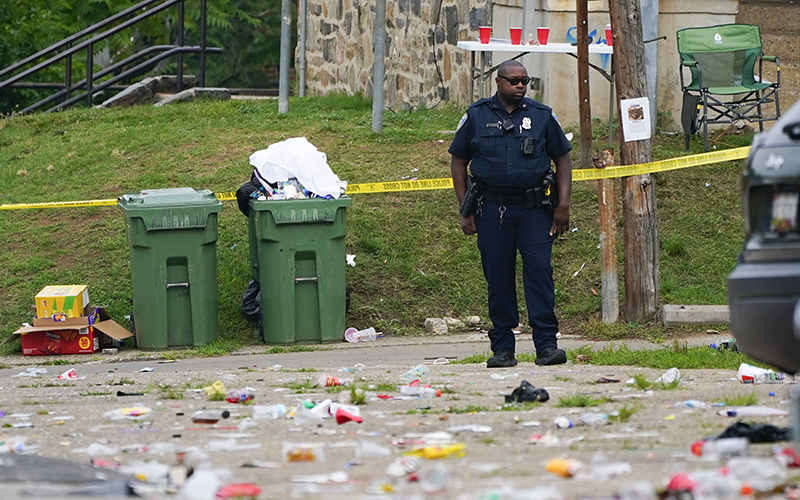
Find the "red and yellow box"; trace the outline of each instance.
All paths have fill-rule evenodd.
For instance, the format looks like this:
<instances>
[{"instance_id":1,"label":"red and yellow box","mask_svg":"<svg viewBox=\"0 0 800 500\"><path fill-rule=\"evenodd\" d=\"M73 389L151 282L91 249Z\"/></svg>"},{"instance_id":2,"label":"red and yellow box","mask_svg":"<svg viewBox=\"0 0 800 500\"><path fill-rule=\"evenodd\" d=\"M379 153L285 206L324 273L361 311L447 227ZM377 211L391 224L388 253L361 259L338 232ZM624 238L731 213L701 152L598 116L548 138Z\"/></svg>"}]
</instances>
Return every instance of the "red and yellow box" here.
<instances>
[{"instance_id":1,"label":"red and yellow box","mask_svg":"<svg viewBox=\"0 0 800 500\"><path fill-rule=\"evenodd\" d=\"M9 342L16 338L20 338L24 355L51 355L93 353L112 343L112 340L122 340L134 335L111 319L103 307L90 307L85 310L85 315L80 317L57 320L50 318L35 318L32 325L23 326L11 334L4 343Z\"/></svg>"},{"instance_id":2,"label":"red and yellow box","mask_svg":"<svg viewBox=\"0 0 800 500\"><path fill-rule=\"evenodd\" d=\"M36 312L37 318L49 318L57 320L80 317L84 315L84 310L89 304L88 285L55 285L45 287L35 296Z\"/></svg>"},{"instance_id":3,"label":"red and yellow box","mask_svg":"<svg viewBox=\"0 0 800 500\"><path fill-rule=\"evenodd\" d=\"M101 347L101 337L91 325L77 329L49 331L33 331L21 335L21 339L23 355L53 355L72 354L93 353L99 351Z\"/></svg>"}]
</instances>

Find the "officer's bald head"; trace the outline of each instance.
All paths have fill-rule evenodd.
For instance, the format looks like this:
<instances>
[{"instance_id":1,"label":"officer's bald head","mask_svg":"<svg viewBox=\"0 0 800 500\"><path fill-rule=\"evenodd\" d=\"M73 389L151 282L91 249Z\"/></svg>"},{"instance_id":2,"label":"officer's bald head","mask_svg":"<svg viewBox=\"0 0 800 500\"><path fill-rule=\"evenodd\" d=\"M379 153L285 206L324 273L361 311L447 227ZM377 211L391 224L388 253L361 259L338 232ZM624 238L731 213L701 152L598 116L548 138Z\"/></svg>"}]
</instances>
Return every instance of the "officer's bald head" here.
<instances>
[{"instance_id":1,"label":"officer's bald head","mask_svg":"<svg viewBox=\"0 0 800 500\"><path fill-rule=\"evenodd\" d=\"M520 69L525 70L527 75L524 65L517 61L513 60L506 60L499 65L497 74L501 76L508 76L509 72Z\"/></svg>"}]
</instances>

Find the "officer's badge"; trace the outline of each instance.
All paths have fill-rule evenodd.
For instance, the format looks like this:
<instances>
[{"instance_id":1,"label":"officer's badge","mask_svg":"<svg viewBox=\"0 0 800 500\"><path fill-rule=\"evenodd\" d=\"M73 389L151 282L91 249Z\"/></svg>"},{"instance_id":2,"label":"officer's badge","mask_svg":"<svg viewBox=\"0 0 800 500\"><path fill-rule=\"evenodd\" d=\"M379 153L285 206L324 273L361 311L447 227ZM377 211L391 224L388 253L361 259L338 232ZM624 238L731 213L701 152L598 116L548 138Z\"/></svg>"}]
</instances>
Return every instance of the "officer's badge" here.
<instances>
[{"instance_id":1,"label":"officer's badge","mask_svg":"<svg viewBox=\"0 0 800 500\"><path fill-rule=\"evenodd\" d=\"M461 118L457 126L456 131L457 131L463 126L467 119L467 113L465 113Z\"/></svg>"},{"instance_id":2,"label":"officer's badge","mask_svg":"<svg viewBox=\"0 0 800 500\"><path fill-rule=\"evenodd\" d=\"M523 117L521 126L523 130L524 129L527 130L531 128L531 121L529 117Z\"/></svg>"}]
</instances>

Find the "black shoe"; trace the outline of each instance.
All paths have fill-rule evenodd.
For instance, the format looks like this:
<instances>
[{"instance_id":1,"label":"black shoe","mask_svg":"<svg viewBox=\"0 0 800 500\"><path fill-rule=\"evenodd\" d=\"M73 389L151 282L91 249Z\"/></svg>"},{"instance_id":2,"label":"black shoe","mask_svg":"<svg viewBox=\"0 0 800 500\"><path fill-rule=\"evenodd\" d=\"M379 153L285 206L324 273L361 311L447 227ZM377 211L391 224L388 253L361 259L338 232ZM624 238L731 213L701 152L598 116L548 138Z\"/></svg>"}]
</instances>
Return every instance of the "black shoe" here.
<instances>
[{"instance_id":1,"label":"black shoe","mask_svg":"<svg viewBox=\"0 0 800 500\"><path fill-rule=\"evenodd\" d=\"M554 365L563 364L567 362L566 352L562 349L554 348L543 349L541 353L537 352L537 356L535 360L535 365Z\"/></svg>"},{"instance_id":2,"label":"black shoe","mask_svg":"<svg viewBox=\"0 0 800 500\"><path fill-rule=\"evenodd\" d=\"M514 351L509 349L499 349L494 355L487 360L487 368L506 367L512 367L517 365L517 361L514 355Z\"/></svg>"}]
</instances>

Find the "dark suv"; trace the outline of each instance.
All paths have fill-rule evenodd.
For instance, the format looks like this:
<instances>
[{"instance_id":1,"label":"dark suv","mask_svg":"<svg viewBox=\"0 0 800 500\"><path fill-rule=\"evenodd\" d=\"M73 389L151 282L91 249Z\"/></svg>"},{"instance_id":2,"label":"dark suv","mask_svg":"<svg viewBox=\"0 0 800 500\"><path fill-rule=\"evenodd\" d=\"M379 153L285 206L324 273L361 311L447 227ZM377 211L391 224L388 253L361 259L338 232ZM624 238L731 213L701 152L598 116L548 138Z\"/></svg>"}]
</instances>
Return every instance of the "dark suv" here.
<instances>
[{"instance_id":1,"label":"dark suv","mask_svg":"<svg viewBox=\"0 0 800 500\"><path fill-rule=\"evenodd\" d=\"M746 238L737 266L728 278L731 330L740 350L752 357L788 373L800 373L800 223L798 210L800 199L800 103L797 103L774 124L769 131L757 135L754 139L743 176L743 204Z\"/></svg>"}]
</instances>

